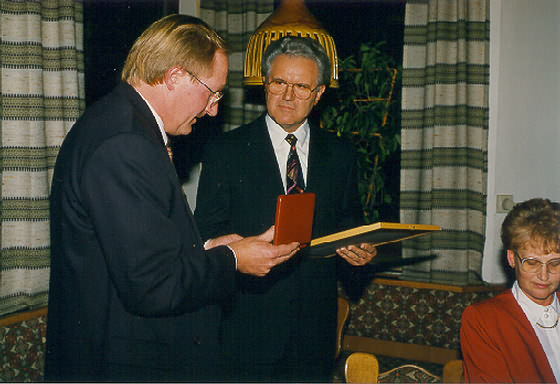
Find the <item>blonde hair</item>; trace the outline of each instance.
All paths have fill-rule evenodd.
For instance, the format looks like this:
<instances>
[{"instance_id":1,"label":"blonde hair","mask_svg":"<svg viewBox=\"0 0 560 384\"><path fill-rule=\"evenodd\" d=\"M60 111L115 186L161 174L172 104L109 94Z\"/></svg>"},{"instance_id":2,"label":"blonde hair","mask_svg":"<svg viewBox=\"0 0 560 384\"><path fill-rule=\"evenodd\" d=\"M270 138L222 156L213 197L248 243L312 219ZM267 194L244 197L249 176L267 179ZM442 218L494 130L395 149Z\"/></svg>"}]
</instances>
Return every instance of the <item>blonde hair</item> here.
<instances>
[{"instance_id":1,"label":"blonde hair","mask_svg":"<svg viewBox=\"0 0 560 384\"><path fill-rule=\"evenodd\" d=\"M560 252L560 204L552 202L547 199L535 198L515 205L513 209L507 215L502 225L501 237L504 248L517 252L518 250L530 247L538 251L542 251L546 254L553 252Z\"/></svg>"},{"instance_id":2,"label":"blonde hair","mask_svg":"<svg viewBox=\"0 0 560 384\"><path fill-rule=\"evenodd\" d=\"M179 66L184 70L192 73L196 76L208 76L216 52L222 50L227 53L227 44L214 30L201 20L195 17L184 15L172 14L154 22L136 39L126 59L121 76L122 80L134 86L140 82L144 82L150 85L155 85L161 83L167 70L175 66Z\"/></svg>"}]
</instances>

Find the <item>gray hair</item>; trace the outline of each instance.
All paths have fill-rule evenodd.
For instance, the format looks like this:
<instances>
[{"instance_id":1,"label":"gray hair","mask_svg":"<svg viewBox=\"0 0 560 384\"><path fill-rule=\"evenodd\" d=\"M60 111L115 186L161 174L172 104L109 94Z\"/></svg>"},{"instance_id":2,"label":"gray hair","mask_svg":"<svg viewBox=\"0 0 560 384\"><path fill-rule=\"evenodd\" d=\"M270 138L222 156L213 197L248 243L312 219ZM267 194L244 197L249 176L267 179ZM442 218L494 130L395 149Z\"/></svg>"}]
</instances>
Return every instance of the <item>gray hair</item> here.
<instances>
[{"instance_id":1,"label":"gray hair","mask_svg":"<svg viewBox=\"0 0 560 384\"><path fill-rule=\"evenodd\" d=\"M317 86L330 84L330 69L331 63L327 55L325 50L319 42L312 38L292 36L286 36L271 42L264 52L261 67L261 73L268 79L273 60L279 55L286 55L309 58L313 60L317 65L319 74L317 79L318 83Z\"/></svg>"}]
</instances>

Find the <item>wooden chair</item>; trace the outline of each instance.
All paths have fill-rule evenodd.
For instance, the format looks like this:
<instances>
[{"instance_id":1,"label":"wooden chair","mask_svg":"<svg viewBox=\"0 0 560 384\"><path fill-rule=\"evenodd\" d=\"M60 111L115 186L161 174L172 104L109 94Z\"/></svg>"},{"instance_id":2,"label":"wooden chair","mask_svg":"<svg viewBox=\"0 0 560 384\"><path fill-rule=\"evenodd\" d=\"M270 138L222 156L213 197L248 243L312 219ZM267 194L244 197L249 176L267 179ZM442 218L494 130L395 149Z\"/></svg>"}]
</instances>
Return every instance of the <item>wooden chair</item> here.
<instances>
[{"instance_id":1,"label":"wooden chair","mask_svg":"<svg viewBox=\"0 0 560 384\"><path fill-rule=\"evenodd\" d=\"M379 369L379 364L377 358L372 354L360 352L351 353L346 360L344 373L346 382L349 383L378 383Z\"/></svg>"},{"instance_id":2,"label":"wooden chair","mask_svg":"<svg viewBox=\"0 0 560 384\"><path fill-rule=\"evenodd\" d=\"M462 360L453 360L448 362L444 365L442 377L433 374L427 370L416 365L408 364L402 365L387 371L379 373L379 364L377 359L374 354L359 352L355 352L348 357L345 364L345 378L347 383L436 383L440 382L447 383L458 383L463 382L463 375Z\"/></svg>"},{"instance_id":3,"label":"wooden chair","mask_svg":"<svg viewBox=\"0 0 560 384\"><path fill-rule=\"evenodd\" d=\"M379 374L378 378L378 382L383 383L442 383L442 378L419 366L411 364L405 364Z\"/></svg>"},{"instance_id":4,"label":"wooden chair","mask_svg":"<svg viewBox=\"0 0 560 384\"><path fill-rule=\"evenodd\" d=\"M446 363L443 368L443 372L442 377L444 383L464 383L463 361L459 359L456 360L451 360Z\"/></svg>"},{"instance_id":5,"label":"wooden chair","mask_svg":"<svg viewBox=\"0 0 560 384\"><path fill-rule=\"evenodd\" d=\"M335 358L338 358L342 347L342 343L344 327L349 315L349 304L347 300L343 297L339 296L338 298L337 321L337 337Z\"/></svg>"}]
</instances>

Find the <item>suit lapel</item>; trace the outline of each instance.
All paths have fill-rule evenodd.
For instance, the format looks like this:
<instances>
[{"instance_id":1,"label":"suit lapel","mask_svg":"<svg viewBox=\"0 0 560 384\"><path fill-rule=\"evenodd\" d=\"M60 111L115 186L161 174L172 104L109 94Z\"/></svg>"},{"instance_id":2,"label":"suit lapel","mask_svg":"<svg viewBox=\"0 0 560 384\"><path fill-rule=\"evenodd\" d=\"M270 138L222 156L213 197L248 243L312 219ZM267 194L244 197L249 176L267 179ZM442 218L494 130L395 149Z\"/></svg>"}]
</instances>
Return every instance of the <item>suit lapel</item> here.
<instances>
[{"instance_id":1,"label":"suit lapel","mask_svg":"<svg viewBox=\"0 0 560 384\"><path fill-rule=\"evenodd\" d=\"M148 134L154 141L161 145L164 150L165 145L164 140L158 125L154 116L148 105L133 87L126 83L122 83L115 89L128 100L134 107L144 124L138 127ZM181 184L174 167L171 165L174 171L171 174L173 181L178 187L184 207L190 226L198 238L200 238L198 228L195 222L193 214L187 199L181 186Z\"/></svg>"},{"instance_id":2,"label":"suit lapel","mask_svg":"<svg viewBox=\"0 0 560 384\"><path fill-rule=\"evenodd\" d=\"M268 131L265 120L265 115L263 115L251 125L248 141L247 156L248 154L248 161L254 163L253 165L256 170L255 174L261 178L260 183L263 191L277 195L284 193L283 181L279 169L276 157Z\"/></svg>"},{"instance_id":3,"label":"suit lapel","mask_svg":"<svg viewBox=\"0 0 560 384\"><path fill-rule=\"evenodd\" d=\"M314 192L323 190L332 182L328 164L328 146L323 134L318 127L310 126L310 143L309 150L307 184L306 192Z\"/></svg>"}]
</instances>

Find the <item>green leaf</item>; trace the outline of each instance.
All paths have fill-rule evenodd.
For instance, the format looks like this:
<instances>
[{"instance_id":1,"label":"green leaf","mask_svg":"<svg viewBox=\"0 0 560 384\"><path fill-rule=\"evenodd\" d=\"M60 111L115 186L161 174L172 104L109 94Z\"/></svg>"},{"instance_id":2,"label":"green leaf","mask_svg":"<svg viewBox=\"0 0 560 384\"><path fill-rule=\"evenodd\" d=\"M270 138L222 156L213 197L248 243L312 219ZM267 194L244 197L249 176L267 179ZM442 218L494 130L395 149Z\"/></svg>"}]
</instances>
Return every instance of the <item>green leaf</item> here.
<instances>
[{"instance_id":1,"label":"green leaf","mask_svg":"<svg viewBox=\"0 0 560 384\"><path fill-rule=\"evenodd\" d=\"M396 95L400 92L393 92L393 97L389 103L382 101L358 102L354 99L387 98L391 90L393 71L389 68L397 68L396 89L400 86L400 69L391 56L384 52L384 42L365 43L360 46L358 57L350 56L339 60L339 88L328 91L331 97L323 98L321 118L323 128L335 131L337 135L353 143L356 148L359 183L358 188L366 222L372 222L380 217L380 209L387 206L398 215L399 192L386 190L385 180L396 177L389 172L396 167L385 162L390 161L399 161L398 153L400 149L400 102ZM383 126L382 122L386 113L388 113L387 123ZM367 200L371 191L371 200ZM362 71L354 71L358 67ZM370 190L370 184L374 190Z\"/></svg>"}]
</instances>

